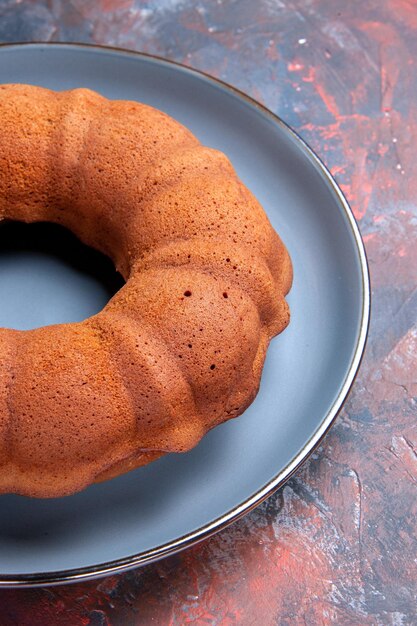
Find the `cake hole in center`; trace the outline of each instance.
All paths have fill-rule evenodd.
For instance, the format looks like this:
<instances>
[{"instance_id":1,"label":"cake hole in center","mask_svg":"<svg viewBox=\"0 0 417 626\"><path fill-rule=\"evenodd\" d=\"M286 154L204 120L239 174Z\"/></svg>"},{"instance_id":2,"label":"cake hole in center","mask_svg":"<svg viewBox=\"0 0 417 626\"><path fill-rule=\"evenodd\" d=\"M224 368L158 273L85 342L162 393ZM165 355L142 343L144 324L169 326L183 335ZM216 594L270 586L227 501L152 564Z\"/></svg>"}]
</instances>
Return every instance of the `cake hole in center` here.
<instances>
[{"instance_id":1,"label":"cake hole in center","mask_svg":"<svg viewBox=\"0 0 417 626\"><path fill-rule=\"evenodd\" d=\"M25 330L53 324L79 322L99 312L123 285L124 281L109 258L82 243L67 229L58 225L47 223L26 224L17 222L0 222L0 326L20 330Z\"/></svg>"}]
</instances>

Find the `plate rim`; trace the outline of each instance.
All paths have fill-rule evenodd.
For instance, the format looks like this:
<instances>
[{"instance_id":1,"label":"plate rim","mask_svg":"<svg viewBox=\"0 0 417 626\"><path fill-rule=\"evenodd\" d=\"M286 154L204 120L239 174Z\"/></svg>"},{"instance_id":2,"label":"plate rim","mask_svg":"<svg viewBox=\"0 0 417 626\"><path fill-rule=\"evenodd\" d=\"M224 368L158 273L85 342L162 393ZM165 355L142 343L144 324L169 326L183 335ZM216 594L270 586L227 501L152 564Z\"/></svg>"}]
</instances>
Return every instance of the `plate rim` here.
<instances>
[{"instance_id":1,"label":"plate rim","mask_svg":"<svg viewBox=\"0 0 417 626\"><path fill-rule=\"evenodd\" d=\"M293 459L269 481L247 499L213 520L191 532L154 548L123 558L84 567L38 573L17 574L13 575L0 573L0 588L35 587L80 582L120 573L134 568L152 563L186 549L212 536L254 509L281 487L292 476L314 451L332 426L348 395L358 372L365 350L369 328L371 305L371 293L369 269L365 248L356 219L350 206L339 186L324 163L303 138L275 113L241 90L205 72L157 55L108 45L72 42L52 42L28 41L0 43L0 53L5 49L28 47L39 48L51 48L55 47L81 49L95 53L113 52L117 55L142 59L160 64L207 81L246 103L284 130L300 147L306 156L323 176L333 192L340 209L347 219L356 248L360 265L362 310L356 343L339 393L313 433Z\"/></svg>"}]
</instances>

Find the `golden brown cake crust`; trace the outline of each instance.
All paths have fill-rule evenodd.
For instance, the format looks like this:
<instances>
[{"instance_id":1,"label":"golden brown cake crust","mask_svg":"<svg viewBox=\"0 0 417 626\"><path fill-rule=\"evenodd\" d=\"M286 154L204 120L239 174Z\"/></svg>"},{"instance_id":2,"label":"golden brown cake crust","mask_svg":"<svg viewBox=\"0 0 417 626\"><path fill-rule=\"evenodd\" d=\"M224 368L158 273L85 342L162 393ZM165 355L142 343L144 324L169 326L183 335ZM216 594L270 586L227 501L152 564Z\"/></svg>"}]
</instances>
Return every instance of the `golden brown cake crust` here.
<instances>
[{"instance_id":1,"label":"golden brown cake crust","mask_svg":"<svg viewBox=\"0 0 417 626\"><path fill-rule=\"evenodd\" d=\"M28 331L0 330L0 492L52 498L77 492L95 481L108 479L169 453L190 450L210 428L242 413L257 393L268 343L289 323L289 312L285 297L292 283L292 267L288 252L270 224L260 204L238 178L226 155L204 146L182 125L158 110L136 102L110 101L90 90L78 89L60 93L28 85L1 85L0 90L0 218L25 222L50 221L67 227L85 243L109 255L127 282L100 313L80 323L55 325Z\"/></svg>"}]
</instances>

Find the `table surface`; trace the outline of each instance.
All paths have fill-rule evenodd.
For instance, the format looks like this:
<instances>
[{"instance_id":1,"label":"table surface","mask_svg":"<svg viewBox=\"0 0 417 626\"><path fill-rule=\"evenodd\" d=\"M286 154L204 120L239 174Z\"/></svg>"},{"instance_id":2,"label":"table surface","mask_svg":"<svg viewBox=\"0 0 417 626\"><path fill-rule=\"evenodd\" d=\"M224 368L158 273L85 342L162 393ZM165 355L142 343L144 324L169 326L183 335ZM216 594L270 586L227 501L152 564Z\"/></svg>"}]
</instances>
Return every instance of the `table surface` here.
<instances>
[{"instance_id":1,"label":"table surface","mask_svg":"<svg viewBox=\"0 0 417 626\"><path fill-rule=\"evenodd\" d=\"M416 426L417 402L417 122L417 3L413 0L257 0L146 0L2 0L0 4L0 41L80 41L111 45L157 54L203 70L226 81L258 99L297 130L327 164L351 203L365 242L371 271L373 306L369 340L363 364L347 403L318 451L283 488L247 516L209 540L181 554L142 569L88 583L32 590L5 590L0 593L0 626L97 625L197 624L242 625L390 624L399 626L417 623L417 546L416 529L417 437Z\"/></svg>"}]
</instances>

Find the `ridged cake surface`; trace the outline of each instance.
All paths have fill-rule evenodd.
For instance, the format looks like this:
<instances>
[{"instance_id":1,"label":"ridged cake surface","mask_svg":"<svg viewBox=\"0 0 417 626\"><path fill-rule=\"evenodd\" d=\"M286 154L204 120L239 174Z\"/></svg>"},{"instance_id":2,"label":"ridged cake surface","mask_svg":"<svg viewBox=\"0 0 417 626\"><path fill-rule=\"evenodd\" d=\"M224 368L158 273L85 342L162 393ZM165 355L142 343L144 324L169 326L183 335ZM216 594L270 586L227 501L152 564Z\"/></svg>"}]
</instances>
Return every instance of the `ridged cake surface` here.
<instances>
[{"instance_id":1,"label":"ridged cake surface","mask_svg":"<svg viewBox=\"0 0 417 626\"><path fill-rule=\"evenodd\" d=\"M87 244L110 256L127 282L100 313L80 323L54 325L27 331L0 328L0 492L42 497L65 496L149 462L166 453L188 451L209 429L243 412L256 396L268 343L289 323L289 310L284 298L291 286L292 270L288 252L256 199L240 181L225 154L203 146L189 130L159 110L134 102L109 100L86 88L59 93L28 85L4 85L0 87L0 220L58 223L68 228Z\"/></svg>"}]
</instances>

